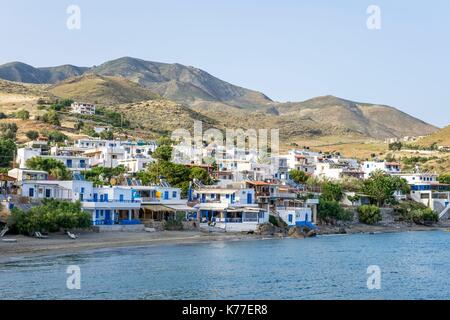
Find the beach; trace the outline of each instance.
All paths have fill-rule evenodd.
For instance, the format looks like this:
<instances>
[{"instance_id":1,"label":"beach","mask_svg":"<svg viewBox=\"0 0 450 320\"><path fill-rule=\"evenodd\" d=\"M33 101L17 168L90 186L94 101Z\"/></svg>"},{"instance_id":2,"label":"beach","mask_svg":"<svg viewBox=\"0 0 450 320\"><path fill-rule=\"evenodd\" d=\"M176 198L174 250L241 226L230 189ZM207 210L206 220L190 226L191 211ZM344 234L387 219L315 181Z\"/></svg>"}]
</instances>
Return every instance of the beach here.
<instances>
[{"instance_id":1,"label":"beach","mask_svg":"<svg viewBox=\"0 0 450 320\"><path fill-rule=\"evenodd\" d=\"M209 233L197 231L170 231L148 232L105 232L101 233L88 231L79 232L79 237L75 240L70 239L68 236L62 233L56 233L50 234L48 238L42 239L20 235L10 235L5 237L5 239L17 239L17 242L6 242L0 241L0 262L14 258L19 258L39 255L72 253L89 250L117 248L173 244L202 243L202 242L244 240L268 238L262 236L239 233Z\"/></svg>"}]
</instances>

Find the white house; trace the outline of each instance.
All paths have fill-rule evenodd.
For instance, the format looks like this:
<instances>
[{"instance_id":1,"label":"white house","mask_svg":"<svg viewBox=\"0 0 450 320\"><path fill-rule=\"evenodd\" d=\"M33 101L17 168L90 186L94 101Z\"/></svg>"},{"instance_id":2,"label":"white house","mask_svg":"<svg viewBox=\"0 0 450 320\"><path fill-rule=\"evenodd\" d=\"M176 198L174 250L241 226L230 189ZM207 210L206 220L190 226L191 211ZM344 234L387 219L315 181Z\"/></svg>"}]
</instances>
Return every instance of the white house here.
<instances>
[{"instance_id":1,"label":"white house","mask_svg":"<svg viewBox=\"0 0 450 320\"><path fill-rule=\"evenodd\" d=\"M95 105L92 104L75 102L71 104L71 111L69 112L73 113L87 115L94 115L96 111L96 109Z\"/></svg>"},{"instance_id":2,"label":"white house","mask_svg":"<svg viewBox=\"0 0 450 320\"><path fill-rule=\"evenodd\" d=\"M206 227L207 224L212 225L217 228L223 229L227 231L255 231L260 224L268 222L268 213L266 210L259 208L255 198L255 193L254 189L244 188L240 189L231 187L211 187L194 190L193 195L198 203L193 207L198 210L194 218L200 221L202 227Z\"/></svg>"},{"instance_id":3,"label":"white house","mask_svg":"<svg viewBox=\"0 0 450 320\"><path fill-rule=\"evenodd\" d=\"M379 170L385 172L389 174L397 174L401 172L401 170L400 163L395 162L375 161L365 161L362 165L362 171L364 171L364 178L366 179L370 177L372 173Z\"/></svg>"}]
</instances>

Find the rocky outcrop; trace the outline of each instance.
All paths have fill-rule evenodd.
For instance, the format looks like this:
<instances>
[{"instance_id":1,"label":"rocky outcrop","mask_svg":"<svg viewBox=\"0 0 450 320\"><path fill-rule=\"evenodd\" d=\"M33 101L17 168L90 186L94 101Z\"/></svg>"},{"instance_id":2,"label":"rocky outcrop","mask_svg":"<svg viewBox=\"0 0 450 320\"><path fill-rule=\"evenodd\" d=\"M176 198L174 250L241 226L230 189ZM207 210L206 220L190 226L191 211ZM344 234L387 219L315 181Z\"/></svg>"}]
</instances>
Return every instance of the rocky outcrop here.
<instances>
[{"instance_id":1,"label":"rocky outcrop","mask_svg":"<svg viewBox=\"0 0 450 320\"><path fill-rule=\"evenodd\" d=\"M308 228L309 227L300 227L294 226L296 227L291 227L288 231L288 236L292 238L305 238L312 237L316 236L316 231Z\"/></svg>"}]
</instances>

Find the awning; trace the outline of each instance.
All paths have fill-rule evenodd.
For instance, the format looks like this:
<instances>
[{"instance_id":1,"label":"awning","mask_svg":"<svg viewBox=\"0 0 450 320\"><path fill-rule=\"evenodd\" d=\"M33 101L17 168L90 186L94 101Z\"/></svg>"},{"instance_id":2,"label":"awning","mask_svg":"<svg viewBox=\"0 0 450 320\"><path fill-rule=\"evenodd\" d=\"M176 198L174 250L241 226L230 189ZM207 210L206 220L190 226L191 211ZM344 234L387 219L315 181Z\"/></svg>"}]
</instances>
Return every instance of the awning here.
<instances>
[{"instance_id":1,"label":"awning","mask_svg":"<svg viewBox=\"0 0 450 320\"><path fill-rule=\"evenodd\" d=\"M197 209L190 207L186 205L163 205L166 207L174 211L197 211Z\"/></svg>"},{"instance_id":2,"label":"awning","mask_svg":"<svg viewBox=\"0 0 450 320\"><path fill-rule=\"evenodd\" d=\"M154 204L156 205L148 204L144 204L146 205L142 205L142 208L150 211L157 212L168 212L187 211L197 211L197 209L190 207L186 205L168 205Z\"/></svg>"},{"instance_id":3,"label":"awning","mask_svg":"<svg viewBox=\"0 0 450 320\"><path fill-rule=\"evenodd\" d=\"M146 204L141 206L143 209L155 212L162 212L175 211L171 209L170 209L165 206L161 205L152 205Z\"/></svg>"},{"instance_id":4,"label":"awning","mask_svg":"<svg viewBox=\"0 0 450 320\"><path fill-rule=\"evenodd\" d=\"M9 176L5 174L0 174L0 181L4 181L11 182L18 180L16 178Z\"/></svg>"}]
</instances>

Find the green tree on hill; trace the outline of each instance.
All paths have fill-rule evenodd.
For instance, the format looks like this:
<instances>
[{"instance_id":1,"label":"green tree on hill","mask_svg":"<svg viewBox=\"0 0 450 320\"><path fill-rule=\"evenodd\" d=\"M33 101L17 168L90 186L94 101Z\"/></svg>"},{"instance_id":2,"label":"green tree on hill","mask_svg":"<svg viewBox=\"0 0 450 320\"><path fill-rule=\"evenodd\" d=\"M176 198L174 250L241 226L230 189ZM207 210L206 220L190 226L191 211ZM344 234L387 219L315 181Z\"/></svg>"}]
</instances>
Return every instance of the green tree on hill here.
<instances>
[{"instance_id":1,"label":"green tree on hill","mask_svg":"<svg viewBox=\"0 0 450 320\"><path fill-rule=\"evenodd\" d=\"M13 140L9 139L0 139L0 168L9 168L11 165L14 158L14 155L16 151L16 145Z\"/></svg>"},{"instance_id":2,"label":"green tree on hill","mask_svg":"<svg viewBox=\"0 0 450 320\"><path fill-rule=\"evenodd\" d=\"M47 172L54 177L59 180L68 180L72 178L71 173L67 169L63 162L50 158L34 157L26 160L26 167L30 169L46 171Z\"/></svg>"},{"instance_id":3,"label":"green tree on hill","mask_svg":"<svg viewBox=\"0 0 450 320\"><path fill-rule=\"evenodd\" d=\"M293 181L297 183L298 184L304 184L308 181L309 175L305 172L301 170L291 170L290 172L289 170L289 175Z\"/></svg>"},{"instance_id":4,"label":"green tree on hill","mask_svg":"<svg viewBox=\"0 0 450 320\"><path fill-rule=\"evenodd\" d=\"M384 205L385 203L393 200L395 191L400 191L404 193L409 193L410 188L406 180L396 176L392 176L381 171L378 171L373 173L371 177L363 182L362 192L370 197L380 207Z\"/></svg>"}]
</instances>

